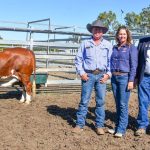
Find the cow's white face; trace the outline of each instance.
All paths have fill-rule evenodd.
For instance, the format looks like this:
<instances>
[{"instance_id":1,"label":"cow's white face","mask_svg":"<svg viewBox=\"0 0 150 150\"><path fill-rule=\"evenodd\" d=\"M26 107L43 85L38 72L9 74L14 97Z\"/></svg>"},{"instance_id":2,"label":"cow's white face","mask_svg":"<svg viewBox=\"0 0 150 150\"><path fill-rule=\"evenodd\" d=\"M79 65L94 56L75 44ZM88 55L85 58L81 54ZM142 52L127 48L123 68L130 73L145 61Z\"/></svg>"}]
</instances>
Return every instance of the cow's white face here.
<instances>
[{"instance_id":1,"label":"cow's white face","mask_svg":"<svg viewBox=\"0 0 150 150\"><path fill-rule=\"evenodd\" d=\"M1 79L6 79L10 76L2 76Z\"/></svg>"},{"instance_id":2,"label":"cow's white face","mask_svg":"<svg viewBox=\"0 0 150 150\"><path fill-rule=\"evenodd\" d=\"M0 85L2 87L11 87L14 83L18 81L18 79L14 78L9 81Z\"/></svg>"},{"instance_id":3,"label":"cow's white face","mask_svg":"<svg viewBox=\"0 0 150 150\"><path fill-rule=\"evenodd\" d=\"M18 75L17 77L14 73L14 69L11 70L11 75L9 76L2 76L1 79L6 79L10 77L14 77L14 78L18 79Z\"/></svg>"},{"instance_id":4,"label":"cow's white face","mask_svg":"<svg viewBox=\"0 0 150 150\"><path fill-rule=\"evenodd\" d=\"M5 83L1 84L0 86L3 87L9 87L13 85L14 83L18 81L18 77L15 75L14 74L14 69L11 70L11 75L9 76L2 76L1 79L6 79L12 77L14 78L12 79L11 79Z\"/></svg>"}]
</instances>

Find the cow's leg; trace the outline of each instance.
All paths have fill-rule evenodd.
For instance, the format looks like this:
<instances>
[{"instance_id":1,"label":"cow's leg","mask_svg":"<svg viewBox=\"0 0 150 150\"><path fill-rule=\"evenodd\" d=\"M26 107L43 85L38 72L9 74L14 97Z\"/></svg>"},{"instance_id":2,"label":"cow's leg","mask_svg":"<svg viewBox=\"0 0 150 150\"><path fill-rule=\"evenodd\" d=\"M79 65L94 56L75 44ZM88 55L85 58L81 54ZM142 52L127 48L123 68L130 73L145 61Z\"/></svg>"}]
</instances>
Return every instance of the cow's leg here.
<instances>
[{"instance_id":1,"label":"cow's leg","mask_svg":"<svg viewBox=\"0 0 150 150\"><path fill-rule=\"evenodd\" d=\"M30 81L30 76L28 75L23 75L22 78L22 82L25 88L26 94L26 99L25 103L28 104L30 104L31 100L31 93L32 85Z\"/></svg>"},{"instance_id":2,"label":"cow's leg","mask_svg":"<svg viewBox=\"0 0 150 150\"><path fill-rule=\"evenodd\" d=\"M0 86L3 87L8 87L13 86L11 85L19 80L16 78L14 78L12 79L6 83L1 84Z\"/></svg>"},{"instance_id":3,"label":"cow's leg","mask_svg":"<svg viewBox=\"0 0 150 150\"><path fill-rule=\"evenodd\" d=\"M26 99L25 103L28 104L30 104L31 100L31 94L29 95L26 91Z\"/></svg>"},{"instance_id":4,"label":"cow's leg","mask_svg":"<svg viewBox=\"0 0 150 150\"><path fill-rule=\"evenodd\" d=\"M26 99L26 92L24 86L23 88L22 95L20 101L20 103L24 103Z\"/></svg>"}]
</instances>

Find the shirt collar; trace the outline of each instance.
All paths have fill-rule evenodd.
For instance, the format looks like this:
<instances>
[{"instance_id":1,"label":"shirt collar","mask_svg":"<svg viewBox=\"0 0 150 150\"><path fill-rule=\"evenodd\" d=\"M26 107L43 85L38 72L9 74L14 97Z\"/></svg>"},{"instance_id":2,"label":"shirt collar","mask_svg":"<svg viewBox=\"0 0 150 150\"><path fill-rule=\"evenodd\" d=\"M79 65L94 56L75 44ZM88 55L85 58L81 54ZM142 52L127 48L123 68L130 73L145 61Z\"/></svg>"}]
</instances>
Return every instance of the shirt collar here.
<instances>
[{"instance_id":1,"label":"shirt collar","mask_svg":"<svg viewBox=\"0 0 150 150\"><path fill-rule=\"evenodd\" d=\"M120 47L129 47L129 45L127 44L125 44ZM113 46L116 48L118 48L120 46L117 44Z\"/></svg>"},{"instance_id":2,"label":"shirt collar","mask_svg":"<svg viewBox=\"0 0 150 150\"><path fill-rule=\"evenodd\" d=\"M94 41L92 36L90 40L94 45ZM102 43L104 39L103 40L103 36L102 38L101 36L100 43Z\"/></svg>"}]
</instances>

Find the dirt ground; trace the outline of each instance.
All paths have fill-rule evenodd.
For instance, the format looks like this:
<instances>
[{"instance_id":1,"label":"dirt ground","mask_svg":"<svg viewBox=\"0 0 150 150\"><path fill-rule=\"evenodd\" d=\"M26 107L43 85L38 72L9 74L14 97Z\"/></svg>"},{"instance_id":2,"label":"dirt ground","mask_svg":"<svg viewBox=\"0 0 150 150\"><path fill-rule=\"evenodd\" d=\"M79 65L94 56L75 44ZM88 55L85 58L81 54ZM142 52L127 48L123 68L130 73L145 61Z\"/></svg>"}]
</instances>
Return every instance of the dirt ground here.
<instances>
[{"instance_id":1,"label":"dirt ground","mask_svg":"<svg viewBox=\"0 0 150 150\"><path fill-rule=\"evenodd\" d=\"M94 128L94 118L95 120L94 111L95 102L94 99L94 93L92 96L87 117L87 122L83 133L80 135L73 134L71 131L74 126L75 126L76 112L80 98L80 93L64 94L59 92L54 94L50 93L39 93L36 98L30 105L20 104L18 100L20 96L20 93L14 92L5 93L0 95L0 150L150 150L150 134L148 133L141 138L134 136L134 132L136 129L136 119L138 108L137 96L136 93L132 93L129 105L129 124L126 135L122 139L115 138L111 135L107 133L103 136L99 136L95 133ZM107 92L106 97L106 112L105 131L109 128L114 126L115 119L116 117L114 100L111 92Z\"/></svg>"}]
</instances>

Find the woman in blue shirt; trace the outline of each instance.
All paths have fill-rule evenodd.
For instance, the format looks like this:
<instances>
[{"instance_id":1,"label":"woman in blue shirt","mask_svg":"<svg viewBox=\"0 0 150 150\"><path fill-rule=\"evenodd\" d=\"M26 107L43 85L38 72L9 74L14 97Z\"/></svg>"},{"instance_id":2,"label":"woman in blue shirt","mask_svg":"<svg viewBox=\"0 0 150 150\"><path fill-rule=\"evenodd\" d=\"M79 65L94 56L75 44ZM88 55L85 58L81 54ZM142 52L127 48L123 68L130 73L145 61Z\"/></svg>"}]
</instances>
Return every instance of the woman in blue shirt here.
<instances>
[{"instance_id":1,"label":"woman in blue shirt","mask_svg":"<svg viewBox=\"0 0 150 150\"><path fill-rule=\"evenodd\" d=\"M136 73L137 63L137 48L132 44L131 43L131 35L129 31L125 26L122 26L118 28L115 38L116 38L117 45L114 46L111 58L111 68L112 76L111 81L113 93L115 99L117 116L116 125L115 129L109 129L108 132L115 135L115 137L121 137L125 134L128 123L128 104L130 93L130 89L131 91L134 87L134 81Z\"/></svg>"}]
</instances>

